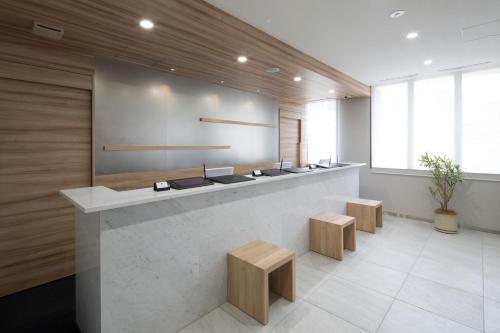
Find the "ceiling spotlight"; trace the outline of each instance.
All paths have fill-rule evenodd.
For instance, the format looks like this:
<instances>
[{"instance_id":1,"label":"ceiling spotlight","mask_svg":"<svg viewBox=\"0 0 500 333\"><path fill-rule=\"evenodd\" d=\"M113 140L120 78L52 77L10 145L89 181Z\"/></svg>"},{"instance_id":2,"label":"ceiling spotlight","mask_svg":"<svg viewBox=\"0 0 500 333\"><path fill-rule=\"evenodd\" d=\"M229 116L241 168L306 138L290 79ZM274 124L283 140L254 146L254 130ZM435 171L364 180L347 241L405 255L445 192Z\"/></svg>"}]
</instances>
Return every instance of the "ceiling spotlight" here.
<instances>
[{"instance_id":1,"label":"ceiling spotlight","mask_svg":"<svg viewBox=\"0 0 500 333\"><path fill-rule=\"evenodd\" d=\"M170 68L171 73L172 72L175 72L177 70L174 68Z\"/></svg>"},{"instance_id":2,"label":"ceiling spotlight","mask_svg":"<svg viewBox=\"0 0 500 333\"><path fill-rule=\"evenodd\" d=\"M223 81L220 81L220 84L224 84L225 81L221 80Z\"/></svg>"},{"instance_id":3,"label":"ceiling spotlight","mask_svg":"<svg viewBox=\"0 0 500 333\"><path fill-rule=\"evenodd\" d=\"M432 64L433 61L430 59L426 60L424 62L425 65L429 65Z\"/></svg>"},{"instance_id":4,"label":"ceiling spotlight","mask_svg":"<svg viewBox=\"0 0 500 333\"><path fill-rule=\"evenodd\" d=\"M298 77L294 77L294 81L297 82L299 82L303 79L301 77L297 76Z\"/></svg>"},{"instance_id":5,"label":"ceiling spotlight","mask_svg":"<svg viewBox=\"0 0 500 333\"><path fill-rule=\"evenodd\" d=\"M406 37L407 39L412 40L418 37L418 33L416 32L411 32L407 34Z\"/></svg>"},{"instance_id":6,"label":"ceiling spotlight","mask_svg":"<svg viewBox=\"0 0 500 333\"><path fill-rule=\"evenodd\" d=\"M331 89L327 92L330 94L336 93L335 92L335 90L333 89Z\"/></svg>"},{"instance_id":7,"label":"ceiling spotlight","mask_svg":"<svg viewBox=\"0 0 500 333\"><path fill-rule=\"evenodd\" d=\"M405 11L403 10L397 10L395 11L390 14L390 18L398 18L404 15L405 13Z\"/></svg>"},{"instance_id":8,"label":"ceiling spotlight","mask_svg":"<svg viewBox=\"0 0 500 333\"><path fill-rule=\"evenodd\" d=\"M238 58L238 62L242 63L246 63L248 59L247 58L246 56L239 56Z\"/></svg>"},{"instance_id":9,"label":"ceiling spotlight","mask_svg":"<svg viewBox=\"0 0 500 333\"><path fill-rule=\"evenodd\" d=\"M140 26L144 29L150 30L151 29L154 27L154 23L151 20L147 19L142 19L140 22Z\"/></svg>"}]
</instances>

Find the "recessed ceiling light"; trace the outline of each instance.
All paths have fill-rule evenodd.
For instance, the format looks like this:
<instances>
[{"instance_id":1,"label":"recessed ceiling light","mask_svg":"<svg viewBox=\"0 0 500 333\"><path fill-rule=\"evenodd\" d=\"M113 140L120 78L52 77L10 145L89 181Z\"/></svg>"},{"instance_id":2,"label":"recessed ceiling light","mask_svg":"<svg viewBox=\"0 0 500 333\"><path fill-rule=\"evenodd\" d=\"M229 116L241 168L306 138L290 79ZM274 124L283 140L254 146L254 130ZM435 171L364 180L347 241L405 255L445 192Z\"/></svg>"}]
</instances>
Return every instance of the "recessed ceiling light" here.
<instances>
[{"instance_id":1,"label":"recessed ceiling light","mask_svg":"<svg viewBox=\"0 0 500 333\"><path fill-rule=\"evenodd\" d=\"M403 10L397 10L395 11L390 14L390 18L398 18L404 15L405 13L405 11Z\"/></svg>"},{"instance_id":2,"label":"recessed ceiling light","mask_svg":"<svg viewBox=\"0 0 500 333\"><path fill-rule=\"evenodd\" d=\"M223 81L220 81L220 84L224 84L225 81L221 80Z\"/></svg>"},{"instance_id":3,"label":"recessed ceiling light","mask_svg":"<svg viewBox=\"0 0 500 333\"><path fill-rule=\"evenodd\" d=\"M247 58L246 56L239 56L238 58L238 62L242 63L246 63L248 59Z\"/></svg>"},{"instance_id":4,"label":"recessed ceiling light","mask_svg":"<svg viewBox=\"0 0 500 333\"><path fill-rule=\"evenodd\" d=\"M170 68L171 73L172 72L175 72L177 70L174 68Z\"/></svg>"},{"instance_id":5,"label":"recessed ceiling light","mask_svg":"<svg viewBox=\"0 0 500 333\"><path fill-rule=\"evenodd\" d=\"M430 59L426 60L424 62L425 65L429 65L432 64L433 61Z\"/></svg>"},{"instance_id":6,"label":"recessed ceiling light","mask_svg":"<svg viewBox=\"0 0 500 333\"><path fill-rule=\"evenodd\" d=\"M327 92L331 94L335 93L335 90L334 89L331 89Z\"/></svg>"},{"instance_id":7,"label":"recessed ceiling light","mask_svg":"<svg viewBox=\"0 0 500 333\"><path fill-rule=\"evenodd\" d=\"M416 32L411 32L407 34L406 37L406 38L411 40L416 38L418 37L418 33Z\"/></svg>"},{"instance_id":8,"label":"recessed ceiling light","mask_svg":"<svg viewBox=\"0 0 500 333\"><path fill-rule=\"evenodd\" d=\"M297 82L299 82L303 79L301 77L297 76L298 77L294 77L294 81Z\"/></svg>"},{"instance_id":9,"label":"recessed ceiling light","mask_svg":"<svg viewBox=\"0 0 500 333\"><path fill-rule=\"evenodd\" d=\"M149 30L153 28L154 27L154 23L151 20L147 19L142 19L140 22L140 26L145 29Z\"/></svg>"}]
</instances>

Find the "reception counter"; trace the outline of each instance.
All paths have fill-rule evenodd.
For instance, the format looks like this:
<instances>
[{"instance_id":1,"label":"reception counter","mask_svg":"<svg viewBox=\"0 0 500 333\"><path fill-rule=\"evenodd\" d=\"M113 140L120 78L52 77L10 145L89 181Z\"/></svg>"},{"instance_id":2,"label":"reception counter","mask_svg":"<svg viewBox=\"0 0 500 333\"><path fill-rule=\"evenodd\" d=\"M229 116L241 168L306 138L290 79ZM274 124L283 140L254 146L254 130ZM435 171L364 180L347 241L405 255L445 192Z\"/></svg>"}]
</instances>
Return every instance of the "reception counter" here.
<instances>
[{"instance_id":1,"label":"reception counter","mask_svg":"<svg viewBox=\"0 0 500 333\"><path fill-rule=\"evenodd\" d=\"M359 195L359 163L343 167L317 170L309 173L259 178L254 181L226 185L218 184L200 188L154 192L152 188L118 192L105 187L95 187L64 190L60 193L76 206L76 280L77 320L82 333L97 332L175 332L226 301L226 253L253 240L259 239L289 248L298 256L308 251L309 233L308 218L323 211L345 213L345 202Z\"/></svg>"}]
</instances>

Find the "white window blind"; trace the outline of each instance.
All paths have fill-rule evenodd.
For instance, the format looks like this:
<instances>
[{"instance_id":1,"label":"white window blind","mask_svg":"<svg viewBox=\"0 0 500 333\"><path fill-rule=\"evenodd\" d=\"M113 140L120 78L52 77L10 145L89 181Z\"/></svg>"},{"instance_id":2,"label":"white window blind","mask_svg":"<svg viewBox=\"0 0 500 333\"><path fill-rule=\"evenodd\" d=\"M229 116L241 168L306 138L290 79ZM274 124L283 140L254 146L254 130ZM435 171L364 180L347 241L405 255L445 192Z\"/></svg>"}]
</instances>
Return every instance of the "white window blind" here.
<instances>
[{"instance_id":1,"label":"white window blind","mask_svg":"<svg viewBox=\"0 0 500 333\"><path fill-rule=\"evenodd\" d=\"M462 83L462 116L463 120L462 127L462 163L464 170L469 172L490 173L495 173L500 174L500 69L490 70L463 74Z\"/></svg>"},{"instance_id":2,"label":"white window blind","mask_svg":"<svg viewBox=\"0 0 500 333\"><path fill-rule=\"evenodd\" d=\"M336 100L326 100L324 101L315 102L307 104L307 124L308 146L308 163L317 163L321 159L327 159L331 157L333 162L336 160L337 152L337 113Z\"/></svg>"},{"instance_id":3,"label":"white window blind","mask_svg":"<svg viewBox=\"0 0 500 333\"><path fill-rule=\"evenodd\" d=\"M372 121L372 130L373 164L378 167L391 168L406 168L407 164L408 148L408 132L407 128L408 120L408 83L401 83L392 85L374 87L372 94L372 110L373 114Z\"/></svg>"},{"instance_id":4,"label":"white window blind","mask_svg":"<svg viewBox=\"0 0 500 333\"><path fill-rule=\"evenodd\" d=\"M500 174L500 69L486 70L448 75L430 79L409 81L402 83L373 87L372 92L372 166L382 168L415 169L420 168L418 160L423 153L445 155L461 165L466 172Z\"/></svg>"},{"instance_id":5,"label":"white window blind","mask_svg":"<svg viewBox=\"0 0 500 333\"><path fill-rule=\"evenodd\" d=\"M413 134L411 141L413 145L412 150L412 155L409 167L416 169L420 168L418 161L421 155L427 152L432 154L445 155L449 158L454 158L454 112L454 76L446 76L437 78L415 81L414 85L413 106Z\"/></svg>"}]
</instances>

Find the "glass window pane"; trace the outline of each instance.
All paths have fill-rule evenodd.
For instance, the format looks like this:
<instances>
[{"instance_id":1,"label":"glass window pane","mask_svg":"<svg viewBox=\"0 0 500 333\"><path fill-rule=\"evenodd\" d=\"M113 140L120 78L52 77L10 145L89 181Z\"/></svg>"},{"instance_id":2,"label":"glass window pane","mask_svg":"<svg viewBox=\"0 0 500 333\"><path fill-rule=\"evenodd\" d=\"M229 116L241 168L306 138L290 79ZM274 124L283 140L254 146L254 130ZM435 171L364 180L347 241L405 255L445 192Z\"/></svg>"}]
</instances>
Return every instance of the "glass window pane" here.
<instances>
[{"instance_id":1,"label":"glass window pane","mask_svg":"<svg viewBox=\"0 0 500 333\"><path fill-rule=\"evenodd\" d=\"M308 163L317 163L321 159L327 159L331 157L332 161L336 161L337 156L336 145L337 132L336 115L336 99L317 102L307 104L307 123L308 143Z\"/></svg>"},{"instance_id":2,"label":"glass window pane","mask_svg":"<svg viewBox=\"0 0 500 333\"><path fill-rule=\"evenodd\" d=\"M396 84L374 87L372 91L372 164L375 167L392 168L408 168L407 159L408 153L407 149L408 141L408 83L400 83Z\"/></svg>"},{"instance_id":3,"label":"glass window pane","mask_svg":"<svg viewBox=\"0 0 500 333\"><path fill-rule=\"evenodd\" d=\"M462 80L462 165L465 171L469 172L484 173L500 173L500 69L497 69L463 74Z\"/></svg>"},{"instance_id":4,"label":"glass window pane","mask_svg":"<svg viewBox=\"0 0 500 333\"><path fill-rule=\"evenodd\" d=\"M454 113L454 76L446 76L437 78L415 81L414 86L413 132L412 144L412 156L410 168L420 168L418 161L421 155L427 152L434 154L444 155L453 160L455 156L454 151L454 124L455 120Z\"/></svg>"}]
</instances>

